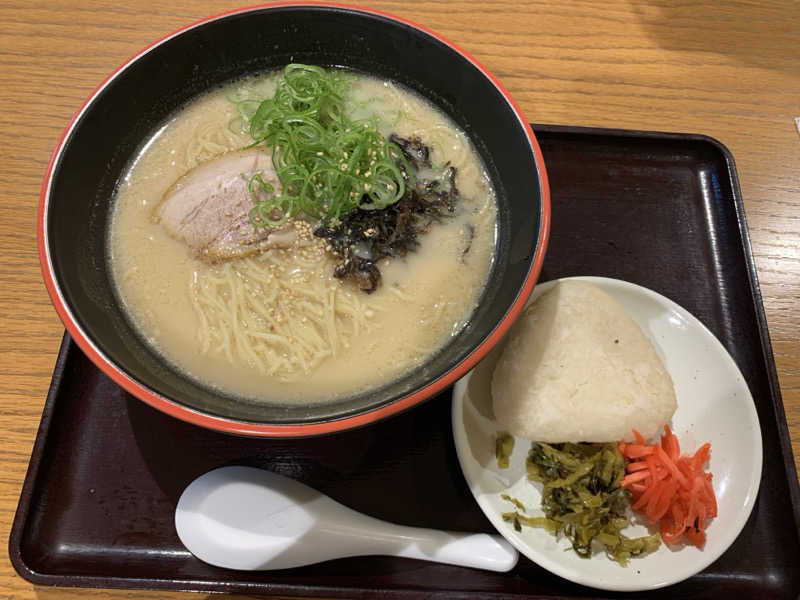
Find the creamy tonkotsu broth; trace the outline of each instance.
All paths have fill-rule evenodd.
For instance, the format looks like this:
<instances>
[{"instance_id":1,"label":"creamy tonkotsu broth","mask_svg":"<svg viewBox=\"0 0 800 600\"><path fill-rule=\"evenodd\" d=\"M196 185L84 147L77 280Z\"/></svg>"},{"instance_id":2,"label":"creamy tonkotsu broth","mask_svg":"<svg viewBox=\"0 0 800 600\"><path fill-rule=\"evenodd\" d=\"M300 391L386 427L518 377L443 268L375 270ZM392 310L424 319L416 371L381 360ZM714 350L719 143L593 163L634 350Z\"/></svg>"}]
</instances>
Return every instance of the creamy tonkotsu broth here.
<instances>
[{"instance_id":1,"label":"creamy tonkotsu broth","mask_svg":"<svg viewBox=\"0 0 800 600\"><path fill-rule=\"evenodd\" d=\"M310 235L315 223L298 221L299 245L211 264L201 260L193 249L171 235L153 216L168 189L191 168L253 143L242 126L240 99L272 96L276 75L244 80L205 95L177 113L146 142L119 185L115 201L109 242L112 270L118 294L141 335L169 361L204 384L253 401L287 403L327 401L386 383L427 360L465 326L483 291L492 262L496 235L496 202L482 164L465 135L427 101L392 82L359 75L353 83L348 105L354 113L378 114L380 133L418 138L430 148L432 165L453 164L461 199L453 215L436 223L420 239L419 248L403 257L380 260L382 280L378 289L369 295L350 282L332 276L337 259L326 250L326 241Z\"/></svg>"}]
</instances>

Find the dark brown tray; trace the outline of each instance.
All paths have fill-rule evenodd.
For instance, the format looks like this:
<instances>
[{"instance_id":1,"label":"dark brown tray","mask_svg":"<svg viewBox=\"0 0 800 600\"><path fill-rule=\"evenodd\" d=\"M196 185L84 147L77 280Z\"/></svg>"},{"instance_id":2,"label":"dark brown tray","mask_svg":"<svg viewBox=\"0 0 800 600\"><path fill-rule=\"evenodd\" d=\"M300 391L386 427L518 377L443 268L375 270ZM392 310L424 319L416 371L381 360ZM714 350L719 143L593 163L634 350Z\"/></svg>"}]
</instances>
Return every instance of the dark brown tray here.
<instances>
[{"instance_id":1,"label":"dark brown tray","mask_svg":"<svg viewBox=\"0 0 800 600\"><path fill-rule=\"evenodd\" d=\"M318 439L274 440L235 438L193 427L161 414L128 395L109 380L65 337L59 356L11 534L9 555L18 573L35 584L210 591L354 598L592 597L603 593L559 579L523 557L512 573L502 574L387 557L349 558L292 570L249 573L217 569L194 559L180 544L173 526L173 509L183 488L198 475L223 464L236 463L262 466L299 479L360 511L403 524L459 530L490 531L491 527L474 501L461 474L452 440L449 391L398 417L355 431ZM678 302L704 322L731 353L749 385L758 410L765 447L760 494L748 523L732 547L705 571L678 585L645 595L649 598L695 598L715 596L795 598L800 591L800 495L732 158L721 144L702 136L535 126L546 159L552 191L552 237L541 280L574 275L609 276L644 285Z\"/></svg>"}]
</instances>

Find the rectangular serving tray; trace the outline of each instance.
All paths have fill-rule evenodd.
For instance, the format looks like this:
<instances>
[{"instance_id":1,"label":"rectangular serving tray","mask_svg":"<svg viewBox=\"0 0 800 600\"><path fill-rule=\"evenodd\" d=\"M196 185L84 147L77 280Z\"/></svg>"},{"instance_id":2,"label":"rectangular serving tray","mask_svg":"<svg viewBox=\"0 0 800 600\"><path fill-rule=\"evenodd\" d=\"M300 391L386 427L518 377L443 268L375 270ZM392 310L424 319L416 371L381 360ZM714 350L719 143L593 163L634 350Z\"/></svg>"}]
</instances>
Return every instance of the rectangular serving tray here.
<instances>
[{"instance_id":1,"label":"rectangular serving tray","mask_svg":"<svg viewBox=\"0 0 800 600\"><path fill-rule=\"evenodd\" d=\"M202 473L228 463L265 467L301 480L364 513L403 524L444 529L489 532L493 529L474 501L460 471L451 435L449 390L407 413L359 430L313 439L246 439L215 433L175 420L132 398L99 371L65 334L10 537L10 557L19 574L35 584L48 585L229 592L310 597L385 598L583 598L609 595L565 581L523 558L512 572L503 574L389 557L349 558L285 571L235 572L206 565L189 554L179 542L173 524L173 509L183 488ZM550 244L540 281L575 275L611 276L643 285L678 302L708 326L732 355L749 385L759 415L764 445L763 473L759 497L747 525L731 548L705 571L673 587L628 597L666 598L741 597L797 598L800 588L800 495L733 159L723 145L705 136L594 129L542 125L534 127L545 157L552 193L552 227Z\"/></svg>"}]
</instances>

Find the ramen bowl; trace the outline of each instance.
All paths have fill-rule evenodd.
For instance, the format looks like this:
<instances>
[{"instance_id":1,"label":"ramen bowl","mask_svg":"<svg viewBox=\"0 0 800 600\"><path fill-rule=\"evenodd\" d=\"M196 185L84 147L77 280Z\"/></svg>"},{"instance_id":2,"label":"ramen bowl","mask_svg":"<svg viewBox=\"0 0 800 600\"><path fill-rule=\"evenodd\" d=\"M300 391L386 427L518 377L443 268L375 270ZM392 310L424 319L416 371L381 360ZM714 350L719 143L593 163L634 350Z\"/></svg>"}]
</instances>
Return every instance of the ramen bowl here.
<instances>
[{"instance_id":1,"label":"ramen bowl","mask_svg":"<svg viewBox=\"0 0 800 600\"><path fill-rule=\"evenodd\" d=\"M38 220L39 251L44 280L55 307L72 339L104 373L135 397L168 414L197 425L229 433L256 436L311 436L362 426L404 411L446 389L476 364L504 335L530 295L542 266L549 228L549 194L543 158L530 126L500 83L473 58L434 32L396 17L360 8L321 4L274 4L234 11L194 23L150 45L111 74L84 103L64 132L48 166L42 190ZM484 164L497 196L497 234L494 260L478 305L465 327L430 359L396 379L325 403L290 404L241 398L195 380L166 361L137 330L114 290L109 259L109 232L115 188L145 140L178 109L209 90L247 75L275 70L291 62L340 66L394 81L425 97L467 134Z\"/></svg>"}]
</instances>

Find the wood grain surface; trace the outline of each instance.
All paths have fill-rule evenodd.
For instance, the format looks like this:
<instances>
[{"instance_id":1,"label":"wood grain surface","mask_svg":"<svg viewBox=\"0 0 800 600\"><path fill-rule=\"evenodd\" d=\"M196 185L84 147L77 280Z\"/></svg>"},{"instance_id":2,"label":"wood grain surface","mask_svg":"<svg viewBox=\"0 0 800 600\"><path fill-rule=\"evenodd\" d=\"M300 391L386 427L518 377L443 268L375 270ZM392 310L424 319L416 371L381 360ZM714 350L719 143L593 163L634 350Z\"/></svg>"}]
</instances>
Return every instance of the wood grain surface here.
<instances>
[{"instance_id":1,"label":"wood grain surface","mask_svg":"<svg viewBox=\"0 0 800 600\"><path fill-rule=\"evenodd\" d=\"M700 133L711 135L725 144L735 157L795 458L800 454L800 346L797 315L800 311L800 138L794 120L800 112L800 2L718 1L704 3L658 0L620 0L563 2L400 0L363 3L410 19L444 34L487 66L506 86L532 122ZM0 538L7 540L63 329L53 309L41 280L37 255L35 217L41 179L51 152L71 115L109 72L148 43L194 20L240 6L241 0L132 0L123 3L106 0L62 0L58 3L0 0L0 262L0 303L0 427L3 431L0 458ZM181 595L35 588L17 576L10 564L5 543L0 568L0 598L163 598Z\"/></svg>"}]
</instances>

